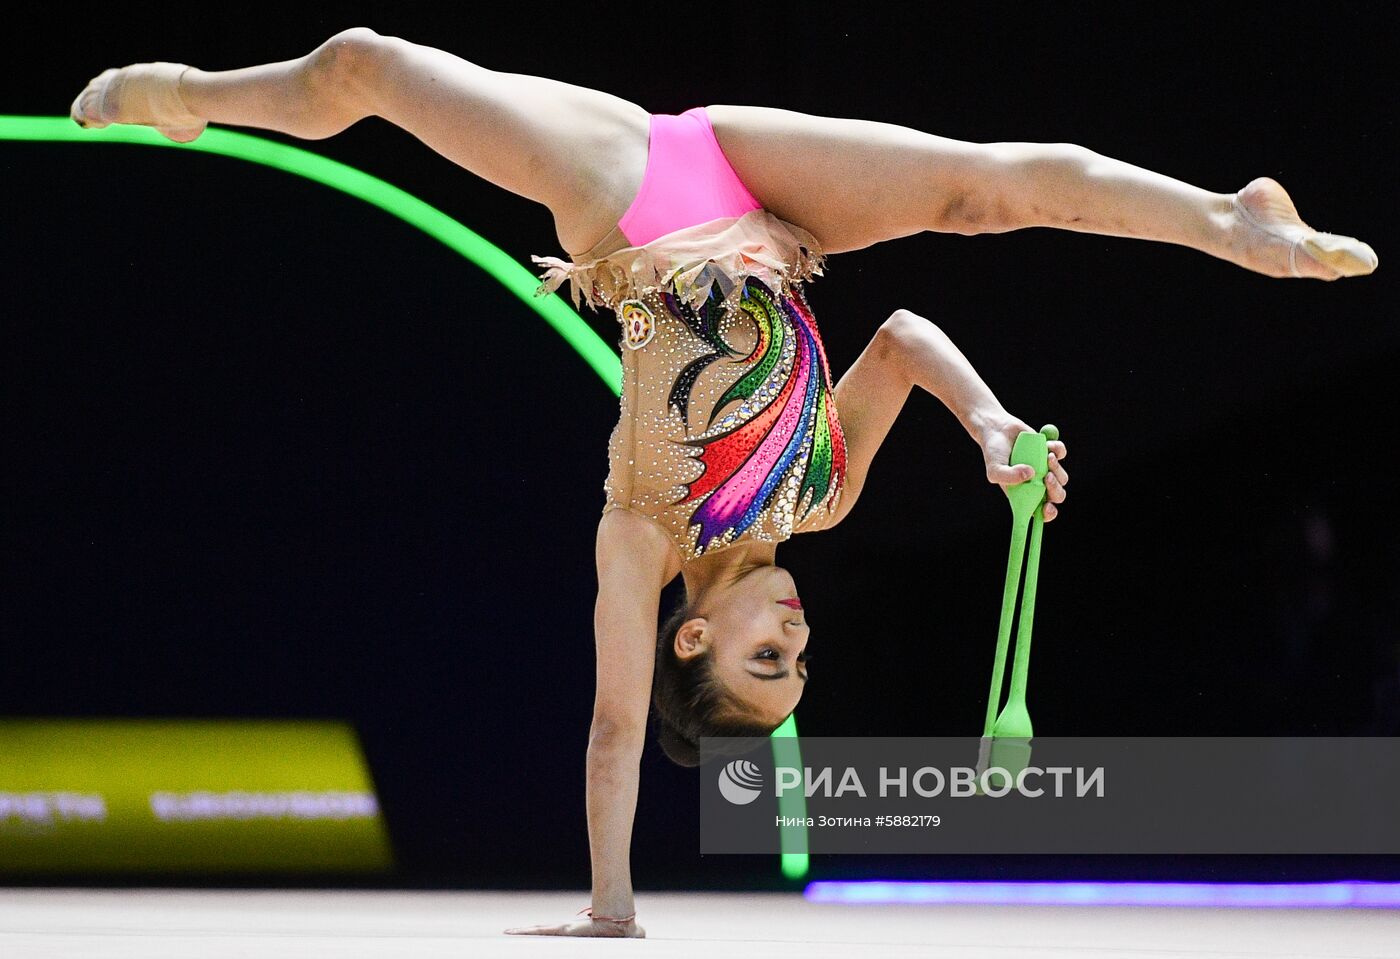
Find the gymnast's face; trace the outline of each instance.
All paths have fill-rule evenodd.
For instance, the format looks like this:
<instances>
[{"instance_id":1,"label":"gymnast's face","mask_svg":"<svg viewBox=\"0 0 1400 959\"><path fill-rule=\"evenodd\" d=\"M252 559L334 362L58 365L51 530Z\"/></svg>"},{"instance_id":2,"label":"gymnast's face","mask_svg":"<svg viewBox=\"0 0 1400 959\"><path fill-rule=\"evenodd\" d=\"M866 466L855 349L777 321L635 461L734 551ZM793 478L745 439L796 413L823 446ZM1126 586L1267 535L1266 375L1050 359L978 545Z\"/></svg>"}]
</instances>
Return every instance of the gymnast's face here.
<instances>
[{"instance_id":1,"label":"gymnast's face","mask_svg":"<svg viewBox=\"0 0 1400 959\"><path fill-rule=\"evenodd\" d=\"M796 585L786 569L768 565L752 571L726 587L705 597L702 614L684 623L676 638L676 654L683 659L709 648L715 677L746 709L753 718L776 727L795 709L807 680L806 649L810 632L804 611L779 601L797 599Z\"/></svg>"}]
</instances>

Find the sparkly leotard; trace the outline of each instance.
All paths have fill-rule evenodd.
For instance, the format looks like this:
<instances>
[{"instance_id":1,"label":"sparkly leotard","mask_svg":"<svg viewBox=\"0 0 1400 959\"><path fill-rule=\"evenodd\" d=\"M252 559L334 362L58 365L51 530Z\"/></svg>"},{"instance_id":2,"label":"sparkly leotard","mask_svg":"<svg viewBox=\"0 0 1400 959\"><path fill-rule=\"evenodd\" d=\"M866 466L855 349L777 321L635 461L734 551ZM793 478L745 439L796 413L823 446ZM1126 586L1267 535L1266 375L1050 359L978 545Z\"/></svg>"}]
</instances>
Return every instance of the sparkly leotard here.
<instances>
[{"instance_id":1,"label":"sparkly leotard","mask_svg":"<svg viewBox=\"0 0 1400 959\"><path fill-rule=\"evenodd\" d=\"M623 375L619 420L610 437L604 512L620 507L637 513L662 526L685 562L751 539L780 542L795 534L823 528L834 516L845 480L846 454L826 352L801 284L820 273L824 255L812 234L761 209L724 159L702 107L679 116L653 115L647 171L636 200L615 229L591 250L567 261L552 257L531 257L546 268L538 295L570 281L574 303L612 309L619 322ZM656 201L675 189L675 163L683 160L685 180L704 191L669 211Z\"/></svg>"}]
</instances>

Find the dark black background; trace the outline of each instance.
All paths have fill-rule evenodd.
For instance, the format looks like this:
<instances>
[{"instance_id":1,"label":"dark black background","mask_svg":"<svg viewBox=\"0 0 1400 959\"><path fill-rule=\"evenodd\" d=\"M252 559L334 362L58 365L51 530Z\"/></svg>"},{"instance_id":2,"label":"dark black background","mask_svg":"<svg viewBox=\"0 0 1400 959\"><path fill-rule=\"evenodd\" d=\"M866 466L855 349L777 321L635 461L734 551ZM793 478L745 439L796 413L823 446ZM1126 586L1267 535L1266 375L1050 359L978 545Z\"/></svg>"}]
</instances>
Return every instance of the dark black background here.
<instances>
[{"instance_id":1,"label":"dark black background","mask_svg":"<svg viewBox=\"0 0 1400 959\"><path fill-rule=\"evenodd\" d=\"M787 2L751 5L320 6L305 14L284 5L147 6L16 35L0 88L0 113L61 115L91 75L132 61L173 60L217 70L296 57L355 24L445 49L490 68L597 87L667 114L709 103L748 103L893 122L964 140L1069 141L1225 193L1262 174L1280 179L1312 225L1368 239L1384 261L1376 276L1332 283L1272 280L1184 248L1041 229L977 237L925 234L834 257L809 292L837 376L894 308L911 308L947 330L1016 416L1059 425L1070 448L1071 496L1045 541L1029 706L1041 735L1400 735L1395 371L1400 352L1393 287L1396 29L1382 3L1279 8L914 4L881 8ZM322 186L239 160L133 146L0 143L3 447L0 713L13 716L331 717L352 721L365 743L406 883L579 886L588 881L582 768L592 693L593 537L617 399L551 330L470 263L394 218ZM1004 498L983 479L979 452L936 399L917 393L894 428L849 522L780 549L809 607L813 680L797 714L806 735L975 735L980 730L1010 524ZM387 122L372 118L327 141L291 141L384 177L474 228L528 267L530 253L561 255L548 211L463 172ZM812 876L1394 878L1393 859L815 859ZM772 884L778 868L770 857L699 857L695 777L647 748L633 854L637 887ZM589 325L615 344L615 319L585 312Z\"/></svg>"}]
</instances>

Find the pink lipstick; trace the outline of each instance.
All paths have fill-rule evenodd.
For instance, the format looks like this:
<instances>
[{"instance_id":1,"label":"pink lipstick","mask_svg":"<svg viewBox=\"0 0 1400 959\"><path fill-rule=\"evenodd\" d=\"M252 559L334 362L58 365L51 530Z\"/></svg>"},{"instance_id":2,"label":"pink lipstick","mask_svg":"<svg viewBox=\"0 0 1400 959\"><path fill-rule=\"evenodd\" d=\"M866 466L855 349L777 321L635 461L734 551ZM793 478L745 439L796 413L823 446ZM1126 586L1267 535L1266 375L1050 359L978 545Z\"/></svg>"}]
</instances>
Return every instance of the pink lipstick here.
<instances>
[{"instance_id":1,"label":"pink lipstick","mask_svg":"<svg viewBox=\"0 0 1400 959\"><path fill-rule=\"evenodd\" d=\"M782 604L788 606L793 609L800 610L803 608L799 599L795 597L792 598L776 601Z\"/></svg>"}]
</instances>

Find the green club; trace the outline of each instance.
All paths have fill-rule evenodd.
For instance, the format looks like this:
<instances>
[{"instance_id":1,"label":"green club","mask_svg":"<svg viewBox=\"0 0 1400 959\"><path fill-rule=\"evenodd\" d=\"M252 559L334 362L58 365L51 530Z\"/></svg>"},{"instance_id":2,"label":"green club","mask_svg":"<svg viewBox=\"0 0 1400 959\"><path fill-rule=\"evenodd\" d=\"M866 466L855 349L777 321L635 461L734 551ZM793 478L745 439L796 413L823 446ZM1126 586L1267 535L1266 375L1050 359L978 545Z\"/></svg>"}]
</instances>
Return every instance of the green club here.
<instances>
[{"instance_id":1,"label":"green club","mask_svg":"<svg viewBox=\"0 0 1400 959\"><path fill-rule=\"evenodd\" d=\"M1047 494L1044 482L1048 467L1047 441L1058 439L1059 430L1048 424L1037 433L1025 432L1016 439L1009 465L1030 465L1035 472L1032 478L1007 489L1014 518L991 685L977 767L978 777L989 768L1001 767L1014 776L1029 765L1032 726L1025 699L1037 579L1044 521L1042 507ZM1021 578L1023 558L1026 570L1010 689L1005 706L997 715L1013 618L1013 609ZM1029 556L1026 548L1029 524Z\"/></svg>"}]
</instances>

